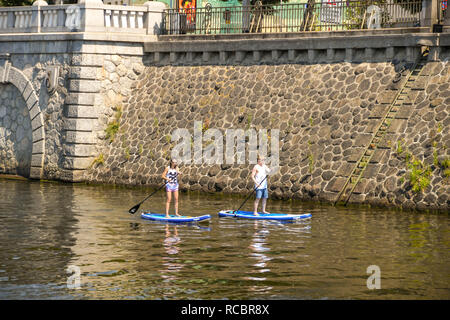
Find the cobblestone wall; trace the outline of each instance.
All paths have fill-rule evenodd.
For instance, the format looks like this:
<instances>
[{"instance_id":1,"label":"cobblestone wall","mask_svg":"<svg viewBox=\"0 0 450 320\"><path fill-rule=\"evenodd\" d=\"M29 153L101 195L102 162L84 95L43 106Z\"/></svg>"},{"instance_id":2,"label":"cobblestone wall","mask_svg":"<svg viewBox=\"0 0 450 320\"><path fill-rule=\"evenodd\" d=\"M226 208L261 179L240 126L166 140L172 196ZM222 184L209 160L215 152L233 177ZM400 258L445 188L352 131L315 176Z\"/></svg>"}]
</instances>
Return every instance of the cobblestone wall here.
<instances>
[{"instance_id":1,"label":"cobblestone wall","mask_svg":"<svg viewBox=\"0 0 450 320\"><path fill-rule=\"evenodd\" d=\"M171 138L174 128L187 128L193 135L194 121L203 121L204 129L215 128L223 131L229 128L280 129L280 171L269 179L271 196L279 198L296 198L328 202L335 201L344 179L368 142L381 116L380 104L392 102L394 92L404 84L410 65L403 62L357 63L218 66L152 66L129 57L112 56L105 61L102 73L102 95L105 102L98 136L101 142L97 145L93 161L85 177L87 181L126 184L161 184L160 177L174 144ZM403 115L394 121L349 202L420 208L448 209L449 180L442 165L449 156L448 109L450 102L449 73L450 67L447 61L428 64L408 106L402 111ZM253 187L249 177L252 165L226 165L192 164L182 166L181 189L245 193ZM399 152L399 144L417 159L431 166L430 185L422 192L414 192L404 153ZM402 71L400 82L397 72Z\"/></svg>"}]
</instances>

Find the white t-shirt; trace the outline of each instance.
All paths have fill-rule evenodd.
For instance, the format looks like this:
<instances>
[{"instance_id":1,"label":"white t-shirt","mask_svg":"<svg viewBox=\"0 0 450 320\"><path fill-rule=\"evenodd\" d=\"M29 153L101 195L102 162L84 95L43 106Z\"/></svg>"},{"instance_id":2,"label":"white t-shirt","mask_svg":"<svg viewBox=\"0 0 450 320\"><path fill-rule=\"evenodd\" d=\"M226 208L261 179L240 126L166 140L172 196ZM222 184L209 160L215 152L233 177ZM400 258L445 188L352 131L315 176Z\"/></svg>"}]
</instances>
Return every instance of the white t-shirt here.
<instances>
[{"instance_id":1,"label":"white t-shirt","mask_svg":"<svg viewBox=\"0 0 450 320\"><path fill-rule=\"evenodd\" d=\"M270 170L264 163L263 167L258 164L256 164L254 168L256 170L255 179L257 183L256 182L255 188L260 189L266 189L267 187L267 179L264 180L264 179L270 171ZM263 181L262 183L260 182Z\"/></svg>"}]
</instances>

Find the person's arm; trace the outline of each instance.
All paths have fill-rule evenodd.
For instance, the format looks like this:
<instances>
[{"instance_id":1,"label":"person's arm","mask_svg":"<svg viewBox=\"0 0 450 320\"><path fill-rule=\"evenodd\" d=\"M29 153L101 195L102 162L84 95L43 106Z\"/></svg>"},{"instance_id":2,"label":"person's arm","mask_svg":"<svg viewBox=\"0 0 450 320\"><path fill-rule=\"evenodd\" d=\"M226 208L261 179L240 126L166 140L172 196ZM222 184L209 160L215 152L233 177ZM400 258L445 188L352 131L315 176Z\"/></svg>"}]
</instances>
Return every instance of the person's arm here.
<instances>
[{"instance_id":1,"label":"person's arm","mask_svg":"<svg viewBox=\"0 0 450 320\"><path fill-rule=\"evenodd\" d=\"M167 183L170 179L166 177L168 170L168 168L166 167L162 175L162 177Z\"/></svg>"},{"instance_id":2,"label":"person's arm","mask_svg":"<svg viewBox=\"0 0 450 320\"><path fill-rule=\"evenodd\" d=\"M257 184L257 182L255 178L255 177L257 173L257 171L256 166L255 166L252 171L251 177L255 184Z\"/></svg>"}]
</instances>

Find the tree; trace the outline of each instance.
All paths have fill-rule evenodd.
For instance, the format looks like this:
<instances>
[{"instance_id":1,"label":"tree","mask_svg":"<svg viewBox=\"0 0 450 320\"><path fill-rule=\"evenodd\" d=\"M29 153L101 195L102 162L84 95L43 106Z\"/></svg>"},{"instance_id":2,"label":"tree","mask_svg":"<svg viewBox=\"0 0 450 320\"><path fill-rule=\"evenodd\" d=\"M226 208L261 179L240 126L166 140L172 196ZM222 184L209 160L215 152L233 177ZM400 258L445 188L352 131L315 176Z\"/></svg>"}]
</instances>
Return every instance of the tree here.
<instances>
[{"instance_id":1,"label":"tree","mask_svg":"<svg viewBox=\"0 0 450 320\"><path fill-rule=\"evenodd\" d=\"M28 6L32 5L33 1L34 0L0 0L0 6L4 7L19 6Z\"/></svg>"}]
</instances>

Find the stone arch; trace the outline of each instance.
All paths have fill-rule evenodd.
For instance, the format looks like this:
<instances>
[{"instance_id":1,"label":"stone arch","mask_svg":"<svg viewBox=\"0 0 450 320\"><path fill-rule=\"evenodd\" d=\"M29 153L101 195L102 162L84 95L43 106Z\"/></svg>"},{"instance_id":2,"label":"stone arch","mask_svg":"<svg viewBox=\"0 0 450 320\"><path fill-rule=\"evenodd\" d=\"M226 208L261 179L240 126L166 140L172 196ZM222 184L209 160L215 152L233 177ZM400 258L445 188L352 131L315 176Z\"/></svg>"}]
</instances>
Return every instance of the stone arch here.
<instances>
[{"instance_id":1,"label":"stone arch","mask_svg":"<svg viewBox=\"0 0 450 320\"><path fill-rule=\"evenodd\" d=\"M13 85L18 89L26 103L31 121L32 139L32 151L30 173L30 178L37 179L41 179L43 174L45 143L45 134L43 116L39 104L39 100L30 80L25 75L25 74L18 69L12 66L10 60L4 60L3 64L0 62L0 83L9 83Z\"/></svg>"}]
</instances>

